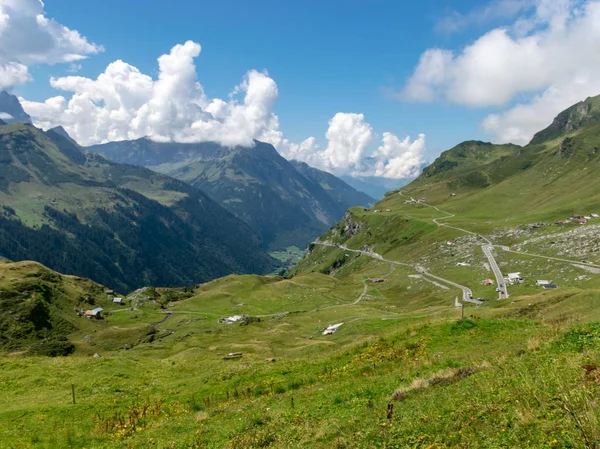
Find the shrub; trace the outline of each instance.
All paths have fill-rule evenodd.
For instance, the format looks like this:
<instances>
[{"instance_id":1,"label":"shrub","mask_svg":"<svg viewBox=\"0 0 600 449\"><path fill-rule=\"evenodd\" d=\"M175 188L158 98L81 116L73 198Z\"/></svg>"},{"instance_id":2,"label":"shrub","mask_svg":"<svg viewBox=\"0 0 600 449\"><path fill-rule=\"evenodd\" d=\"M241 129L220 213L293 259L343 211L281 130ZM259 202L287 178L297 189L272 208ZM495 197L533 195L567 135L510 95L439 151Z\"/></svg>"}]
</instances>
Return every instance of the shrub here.
<instances>
[{"instance_id":1,"label":"shrub","mask_svg":"<svg viewBox=\"0 0 600 449\"><path fill-rule=\"evenodd\" d=\"M69 355L74 352L75 347L72 343L65 338L61 339L55 338L57 339L48 339L43 341L38 345L36 345L31 348L31 352L36 355L48 356L52 357L65 356Z\"/></svg>"},{"instance_id":2,"label":"shrub","mask_svg":"<svg viewBox=\"0 0 600 449\"><path fill-rule=\"evenodd\" d=\"M477 327L477 324L473 321L469 319L462 319L457 321L452 325L451 330L453 332L458 332L472 329L473 328Z\"/></svg>"}]
</instances>

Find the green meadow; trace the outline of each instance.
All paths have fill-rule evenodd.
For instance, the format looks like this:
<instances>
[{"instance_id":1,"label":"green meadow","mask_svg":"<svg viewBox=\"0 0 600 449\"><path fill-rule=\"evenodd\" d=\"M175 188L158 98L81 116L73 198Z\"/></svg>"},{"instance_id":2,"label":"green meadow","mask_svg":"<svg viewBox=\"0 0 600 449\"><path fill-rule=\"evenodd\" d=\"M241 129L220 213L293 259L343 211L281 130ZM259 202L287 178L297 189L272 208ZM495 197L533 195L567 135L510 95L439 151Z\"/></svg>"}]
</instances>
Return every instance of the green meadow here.
<instances>
[{"instance_id":1,"label":"green meadow","mask_svg":"<svg viewBox=\"0 0 600 449\"><path fill-rule=\"evenodd\" d=\"M232 275L203 284L172 289L147 287L123 296L125 304L115 304L103 287L85 279L57 274L33 262L0 262L0 447L13 448L484 448L600 448L600 334L600 241L594 219L584 225L554 225L557 219L598 212L597 122L560 138L549 128L531 145L523 147L467 142L445 153L411 185L390 193L372 209L351 208L340 222L310 247L295 267L279 276ZM520 272L524 282L508 286L509 298L498 301L494 286L484 286L483 279L495 279L481 246L489 240L497 245L492 252L503 274ZM462 304L462 291L455 284L470 287L475 298L490 298L481 304ZM298 249L289 248L274 255L287 264L300 256ZM81 312L102 306L103 320L86 319ZM551 280L558 288L544 291L535 280ZM324 328L341 323L333 335L323 335ZM14 204L28 213L38 207L33 204ZM164 204L178 199L155 192ZM425 198L423 204L405 203L412 198ZM242 318L228 325L221 320L237 316Z\"/></svg>"},{"instance_id":2,"label":"green meadow","mask_svg":"<svg viewBox=\"0 0 600 449\"><path fill-rule=\"evenodd\" d=\"M508 301L491 301L479 307L466 304L462 321L453 300L459 293L415 277L411 267L395 266L356 253L346 258L343 249L315 248L309 258L316 269L299 272L293 277L230 276L189 289L147 289L130 294L120 306L92 283L64 276L57 288L73 300L88 290L105 312L103 321L74 316L72 305L61 307L62 316L74 326L69 337L76 349L69 357L41 357L8 352L0 360L2 408L0 412L0 447L177 448L339 447L355 448L454 447L596 447L600 438L596 402L600 378L600 325L596 325L599 295L593 289L568 285L556 291L541 291L526 284ZM39 265L2 264L4 288L8 289L24 275L31 277ZM244 314L260 319L247 325L218 323L219 318ZM449 277L459 274L440 261L431 266ZM344 322L335 335L321 335L325 326ZM348 259L340 266L326 271L323 267L341 257ZM241 358L223 359L229 353L241 353ZM373 283L367 279L378 277L389 282ZM394 404L390 418L387 404ZM500 262L523 263L499 258Z\"/></svg>"}]
</instances>

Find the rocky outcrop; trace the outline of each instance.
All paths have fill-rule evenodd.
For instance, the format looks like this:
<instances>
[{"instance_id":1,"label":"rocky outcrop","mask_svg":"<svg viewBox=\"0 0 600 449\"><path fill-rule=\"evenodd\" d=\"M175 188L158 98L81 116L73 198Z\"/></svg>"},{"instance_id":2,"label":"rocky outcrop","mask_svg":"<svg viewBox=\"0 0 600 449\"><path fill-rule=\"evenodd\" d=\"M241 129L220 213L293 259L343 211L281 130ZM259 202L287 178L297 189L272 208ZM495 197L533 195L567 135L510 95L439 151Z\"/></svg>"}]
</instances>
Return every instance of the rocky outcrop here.
<instances>
[{"instance_id":1,"label":"rocky outcrop","mask_svg":"<svg viewBox=\"0 0 600 449\"><path fill-rule=\"evenodd\" d=\"M558 114L550 126L534 135L533 139L529 143L533 145L550 141L566 134L569 134L581 128L587 124L598 120L600 116L600 111L597 105L598 101L598 97L587 99L574 105Z\"/></svg>"},{"instance_id":2,"label":"rocky outcrop","mask_svg":"<svg viewBox=\"0 0 600 449\"><path fill-rule=\"evenodd\" d=\"M352 214L347 211L342 219L341 226L341 235L347 238L351 238L362 230L362 224L358 222L354 221Z\"/></svg>"}]
</instances>

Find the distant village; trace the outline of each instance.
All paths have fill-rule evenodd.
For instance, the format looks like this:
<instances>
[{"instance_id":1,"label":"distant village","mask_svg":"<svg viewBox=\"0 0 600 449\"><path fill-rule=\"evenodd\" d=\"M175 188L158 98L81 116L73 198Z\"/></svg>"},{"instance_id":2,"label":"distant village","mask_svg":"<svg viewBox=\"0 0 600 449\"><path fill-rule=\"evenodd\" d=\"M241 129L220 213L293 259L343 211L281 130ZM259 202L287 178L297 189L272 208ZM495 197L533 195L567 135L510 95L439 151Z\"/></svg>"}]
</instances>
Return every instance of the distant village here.
<instances>
[{"instance_id":1,"label":"distant village","mask_svg":"<svg viewBox=\"0 0 600 449\"><path fill-rule=\"evenodd\" d=\"M568 225L583 225L588 223L588 221L595 219L600 218L600 215L593 213L588 215L578 215L574 214L566 219L560 219L556 220L554 224L559 226ZM537 223L531 223L526 225L527 229L537 229L551 225L548 223L544 223L541 222Z\"/></svg>"},{"instance_id":2,"label":"distant village","mask_svg":"<svg viewBox=\"0 0 600 449\"><path fill-rule=\"evenodd\" d=\"M600 215L593 213L587 216L575 215L574 215L564 220L560 219L555 222L556 225L575 224L586 224L589 220L600 218Z\"/></svg>"},{"instance_id":3,"label":"distant village","mask_svg":"<svg viewBox=\"0 0 600 449\"><path fill-rule=\"evenodd\" d=\"M407 200L404 201L404 204L423 204L426 202L426 198L423 197L416 200L415 199L411 197L411 199ZM457 194L451 194L455 196Z\"/></svg>"}]
</instances>

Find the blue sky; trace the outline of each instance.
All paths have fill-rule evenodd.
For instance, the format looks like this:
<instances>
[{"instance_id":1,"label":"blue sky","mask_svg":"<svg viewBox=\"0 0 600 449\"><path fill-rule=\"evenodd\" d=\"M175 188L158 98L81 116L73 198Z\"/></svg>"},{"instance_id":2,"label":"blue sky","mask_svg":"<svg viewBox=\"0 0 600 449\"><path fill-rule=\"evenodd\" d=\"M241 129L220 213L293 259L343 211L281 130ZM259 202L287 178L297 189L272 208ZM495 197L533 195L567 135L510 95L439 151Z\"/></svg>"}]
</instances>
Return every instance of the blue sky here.
<instances>
[{"instance_id":1,"label":"blue sky","mask_svg":"<svg viewBox=\"0 0 600 449\"><path fill-rule=\"evenodd\" d=\"M389 90L399 90L410 75L424 49L434 46L455 46L474 37L472 33L449 35L435 30L436 23L452 10L469 11L479 2L426 0L417 2L379 1L308 1L298 2L264 1L257 2L231 1L210 2L206 1L110 0L83 3L79 0L49 0L45 2L47 14L72 29L76 29L90 41L103 45L106 51L83 61L80 75L95 77L113 60L122 59L148 74L157 74L157 56L169 51L172 46L190 39L202 44L202 52L197 61L199 79L210 96L225 97L248 69L266 70L276 80L280 93L276 108L282 127L291 140L299 141L311 135L324 140L328 120L338 111L361 112L377 131L389 130L403 136L425 133L428 139L428 151L431 156L465 139L486 138L477 125L486 112L447 104L424 105L390 98ZM40 66L32 72L36 82L19 87L16 91L29 99L39 101L56 94L47 82L49 76L67 75L66 66Z\"/></svg>"},{"instance_id":2,"label":"blue sky","mask_svg":"<svg viewBox=\"0 0 600 449\"><path fill-rule=\"evenodd\" d=\"M91 49L72 51L86 57L75 75L64 61L67 50L46 59L50 64L28 63L29 81L13 85L12 90L26 100L23 104L41 126L63 125L85 143L126 138L145 132L162 139L206 139L207 133L190 136L189 129L199 112L183 126L185 136L157 130L144 122L145 127L107 132L106 122L86 130L84 125L109 114L104 110L76 121L78 108L66 105L72 93L96 95L96 107L111 101L97 92L81 92L83 83L63 82L70 87L60 90L50 87L49 77L81 76L94 80L113 62L120 59L156 80L159 74L157 58L189 40L203 46L199 57L188 47L188 67L191 60L207 99L228 99L228 94L255 70L266 76L254 77L265 93L263 122L243 136L271 140L286 157L298 158L335 173L396 178L416 175L414 168L465 139L526 143L534 132L546 126L558 112L573 103L600 91L600 59L587 56L597 53L600 6L598 0L505 0L473 1L423 0L419 2L338 0L287 2L270 0L213 2L182 0L105 0L99 3L76 0L46 0L43 14L72 30L77 30L87 43L102 45L102 51ZM0 7L17 9L26 3L36 6L40 0L0 0ZM66 103L49 107L43 100L60 94ZM571 59L564 68L554 64L553 60ZM180 103L177 114L190 109ZM15 60L22 63L28 59L17 54ZM154 112L165 115L164 108Z\"/></svg>"}]
</instances>

